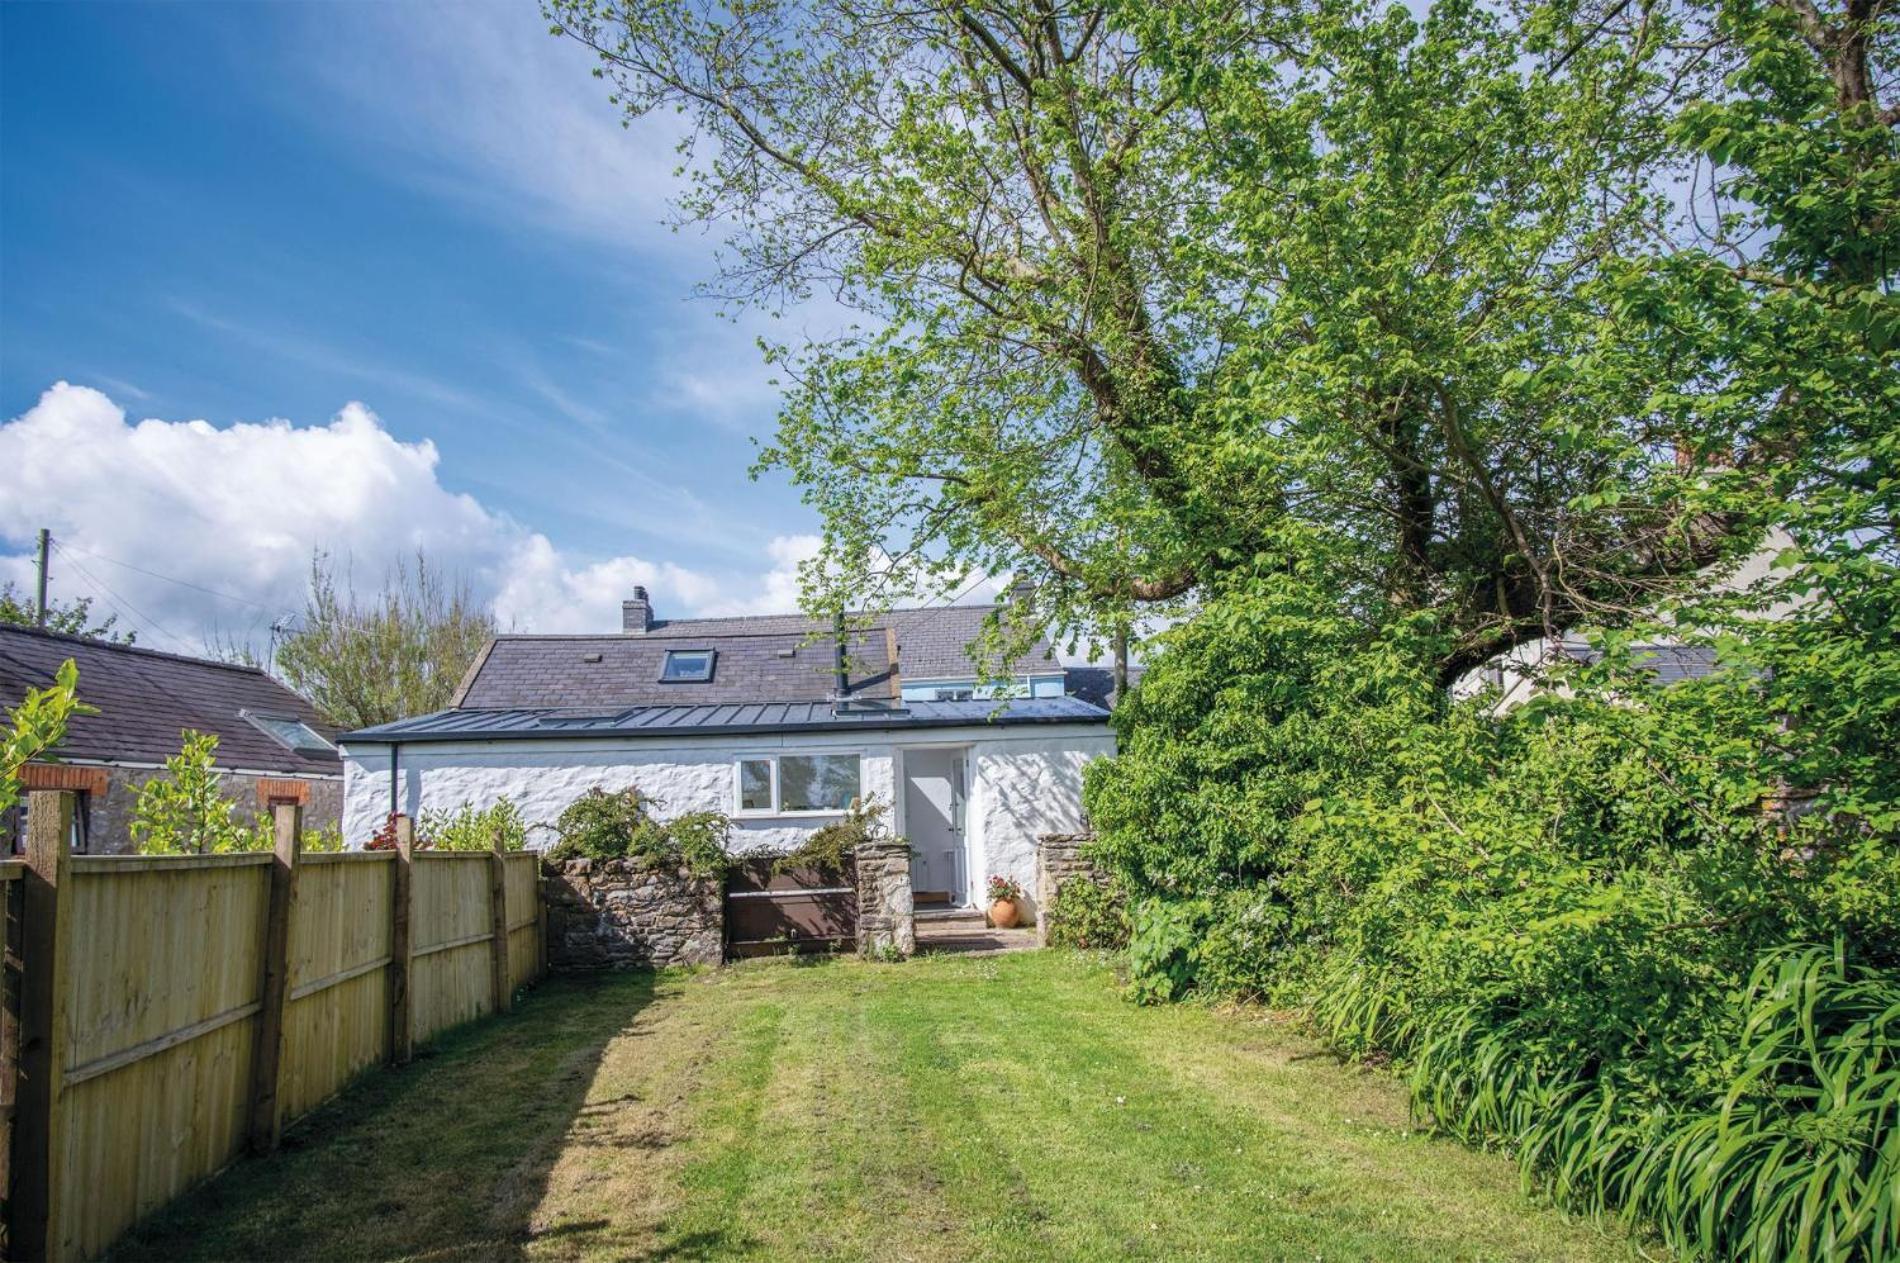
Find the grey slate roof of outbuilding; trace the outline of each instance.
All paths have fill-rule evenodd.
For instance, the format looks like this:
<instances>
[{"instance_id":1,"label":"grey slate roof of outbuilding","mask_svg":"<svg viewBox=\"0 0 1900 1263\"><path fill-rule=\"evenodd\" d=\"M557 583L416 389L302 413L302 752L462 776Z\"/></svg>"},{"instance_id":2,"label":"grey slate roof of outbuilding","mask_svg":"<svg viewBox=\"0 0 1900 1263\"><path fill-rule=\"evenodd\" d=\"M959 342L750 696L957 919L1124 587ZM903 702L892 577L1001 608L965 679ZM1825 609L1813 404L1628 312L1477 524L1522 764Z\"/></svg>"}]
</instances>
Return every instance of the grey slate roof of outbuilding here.
<instances>
[{"instance_id":1,"label":"grey slate roof of outbuilding","mask_svg":"<svg viewBox=\"0 0 1900 1263\"><path fill-rule=\"evenodd\" d=\"M217 762L220 767L291 775L340 773L340 759L334 750L316 754L291 751L241 717L241 710L299 719L325 738L335 740L336 730L323 722L311 704L258 669L16 626L0 625L0 704L16 706L28 689L50 685L61 662L71 657L79 670L78 697L100 713L73 717L56 755L61 759L156 764L179 751L183 728L218 734Z\"/></svg>"},{"instance_id":2,"label":"grey slate roof of outbuilding","mask_svg":"<svg viewBox=\"0 0 1900 1263\"><path fill-rule=\"evenodd\" d=\"M594 635L506 635L495 638L473 666L451 704L458 708L484 709L817 701L829 700L834 691L834 660L828 624L798 614L730 618L656 621L647 632ZM899 675L908 680L972 677L975 669L966 647L979 639L992 605L890 611L849 633L848 676L852 697L897 697ZM713 680L703 683L659 682L666 652L710 648L718 653ZM1063 670L1047 643L1042 640L1014 661L992 664L992 674L1011 676Z\"/></svg>"},{"instance_id":3,"label":"grey slate roof of outbuilding","mask_svg":"<svg viewBox=\"0 0 1900 1263\"><path fill-rule=\"evenodd\" d=\"M799 633L657 637L634 635L594 636L499 636L489 645L454 704L469 709L616 707L647 705L828 701L835 690L835 660L831 644L807 644ZM890 698L896 695L887 635L877 632L850 637L847 674L853 697ZM660 678L668 651L710 649L716 653L712 680L702 682L662 682Z\"/></svg>"},{"instance_id":4,"label":"grey slate roof of outbuilding","mask_svg":"<svg viewBox=\"0 0 1900 1263\"><path fill-rule=\"evenodd\" d=\"M451 709L349 733L341 739L346 743L412 743L480 740L561 739L857 731L997 725L1105 723L1109 712L1074 697L1061 698L861 704L863 708L836 712L829 701L710 705L651 705L612 709L565 708Z\"/></svg>"},{"instance_id":5,"label":"grey slate roof of outbuilding","mask_svg":"<svg viewBox=\"0 0 1900 1263\"><path fill-rule=\"evenodd\" d=\"M968 648L980 639L986 620L999 606L986 604L941 606L921 609L895 609L874 615L850 614L854 624L868 618L870 628L889 628L897 639L902 674L912 680L967 677L975 670ZM645 634L650 637L697 637L769 633L829 636L829 623L802 615L765 615L724 618L657 620ZM1061 671L1061 666L1047 640L1038 640L1029 651L1008 662L990 662L991 674L1008 676Z\"/></svg>"}]
</instances>

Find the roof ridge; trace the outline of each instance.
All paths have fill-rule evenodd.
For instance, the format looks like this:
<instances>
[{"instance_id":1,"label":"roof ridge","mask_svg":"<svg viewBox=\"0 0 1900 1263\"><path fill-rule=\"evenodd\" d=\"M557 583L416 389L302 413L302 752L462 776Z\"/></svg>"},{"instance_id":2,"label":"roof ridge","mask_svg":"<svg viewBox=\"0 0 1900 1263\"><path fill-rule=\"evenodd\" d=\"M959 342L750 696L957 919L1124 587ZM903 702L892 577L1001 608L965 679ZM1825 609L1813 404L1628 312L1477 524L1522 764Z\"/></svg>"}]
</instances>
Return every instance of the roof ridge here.
<instances>
[{"instance_id":1,"label":"roof ridge","mask_svg":"<svg viewBox=\"0 0 1900 1263\"><path fill-rule=\"evenodd\" d=\"M49 640L80 644L109 651L169 660L242 672L273 679L262 667L150 648L134 644L130 645L95 637L55 631L9 623L0 623L0 635L15 634Z\"/></svg>"}]
</instances>

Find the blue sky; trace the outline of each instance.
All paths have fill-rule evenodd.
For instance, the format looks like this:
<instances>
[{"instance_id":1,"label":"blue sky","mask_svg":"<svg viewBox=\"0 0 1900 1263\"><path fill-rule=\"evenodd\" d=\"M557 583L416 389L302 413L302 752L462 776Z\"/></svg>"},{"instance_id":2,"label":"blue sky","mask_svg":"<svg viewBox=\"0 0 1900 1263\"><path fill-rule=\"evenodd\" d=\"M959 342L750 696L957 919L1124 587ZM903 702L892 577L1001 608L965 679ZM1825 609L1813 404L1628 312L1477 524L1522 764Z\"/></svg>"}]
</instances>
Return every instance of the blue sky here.
<instances>
[{"instance_id":1,"label":"blue sky","mask_svg":"<svg viewBox=\"0 0 1900 1263\"><path fill-rule=\"evenodd\" d=\"M0 419L0 459L39 476L0 480L0 578L23 579L32 530L47 523L68 549L55 589L115 604L160 647L255 630L267 611L294 604L312 546L351 556L365 572L418 545L460 569L518 625L550 630L602 625L631 581L651 584L665 613L782 607L815 523L783 480L749 481L753 436L769 434L777 396L753 342L824 317L802 312L728 320L691 290L714 271L713 240L663 223L674 182L673 119L623 129L581 49L549 36L532 0L515 3L187 3L0 4ZM53 456L78 446L85 478Z\"/></svg>"}]
</instances>

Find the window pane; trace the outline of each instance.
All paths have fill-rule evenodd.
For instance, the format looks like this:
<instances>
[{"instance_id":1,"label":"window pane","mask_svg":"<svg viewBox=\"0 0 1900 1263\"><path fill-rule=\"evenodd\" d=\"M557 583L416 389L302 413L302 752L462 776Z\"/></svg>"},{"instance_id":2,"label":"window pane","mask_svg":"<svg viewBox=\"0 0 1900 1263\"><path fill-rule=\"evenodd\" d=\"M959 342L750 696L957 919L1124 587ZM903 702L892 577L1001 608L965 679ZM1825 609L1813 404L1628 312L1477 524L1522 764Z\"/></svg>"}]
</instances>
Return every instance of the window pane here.
<instances>
[{"instance_id":1,"label":"window pane","mask_svg":"<svg viewBox=\"0 0 1900 1263\"><path fill-rule=\"evenodd\" d=\"M741 761L739 765L740 797L740 810L765 810L772 809L771 790L771 765L769 761Z\"/></svg>"},{"instance_id":2,"label":"window pane","mask_svg":"<svg viewBox=\"0 0 1900 1263\"><path fill-rule=\"evenodd\" d=\"M857 754L843 755L821 755L785 756L780 759L781 809L786 811L845 810L853 799L860 796L860 760Z\"/></svg>"},{"instance_id":3,"label":"window pane","mask_svg":"<svg viewBox=\"0 0 1900 1263\"><path fill-rule=\"evenodd\" d=\"M666 656L661 679L665 681L703 681L711 678L714 655L712 651L669 651Z\"/></svg>"},{"instance_id":4,"label":"window pane","mask_svg":"<svg viewBox=\"0 0 1900 1263\"><path fill-rule=\"evenodd\" d=\"M247 711L241 713L253 725L293 752L325 752L333 748L331 744L304 723L292 717L286 717L256 714Z\"/></svg>"}]
</instances>

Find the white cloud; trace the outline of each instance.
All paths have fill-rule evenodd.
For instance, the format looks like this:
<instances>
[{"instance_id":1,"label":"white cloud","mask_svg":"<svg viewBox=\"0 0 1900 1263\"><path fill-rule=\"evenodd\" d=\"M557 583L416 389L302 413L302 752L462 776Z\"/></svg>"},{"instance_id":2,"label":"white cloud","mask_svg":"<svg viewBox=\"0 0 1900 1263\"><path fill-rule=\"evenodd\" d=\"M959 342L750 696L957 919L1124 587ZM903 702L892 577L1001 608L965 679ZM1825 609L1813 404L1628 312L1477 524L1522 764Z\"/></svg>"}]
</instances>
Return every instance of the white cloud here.
<instances>
[{"instance_id":1,"label":"white cloud","mask_svg":"<svg viewBox=\"0 0 1900 1263\"><path fill-rule=\"evenodd\" d=\"M373 123L372 135L401 154L404 174L416 184L512 223L525 211L546 226L665 253L678 250L678 239L667 225L669 200L679 192L677 144L684 134L683 120L664 111L624 128L606 83L592 76L594 56L574 40L554 38L532 4L461 2L367 6L340 23L325 5L310 10L306 31L330 54L310 60L324 111L348 110Z\"/></svg>"},{"instance_id":2,"label":"white cloud","mask_svg":"<svg viewBox=\"0 0 1900 1263\"><path fill-rule=\"evenodd\" d=\"M813 536L785 536L759 544L765 570L746 574L712 574L635 556L577 558L563 554L546 536L440 483L434 442L399 442L364 404L350 402L325 425L300 427L282 420L217 427L203 421L128 420L120 407L98 390L60 382L44 393L36 405L0 428L0 538L24 551L0 557L0 579L30 584L32 534L47 526L61 546L53 565L55 597L95 596L101 613L116 608L151 646L193 651L220 634L257 642L272 619L301 607L313 549L349 559L356 583L373 587L391 561L421 549L433 562L464 575L505 624L524 631L609 631L619 628L619 604L636 584L646 586L663 616L768 612L796 607L796 563L817 548Z\"/></svg>"}]
</instances>

